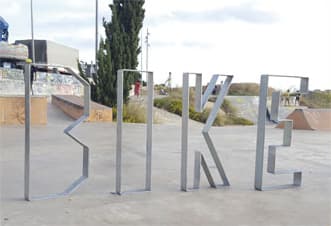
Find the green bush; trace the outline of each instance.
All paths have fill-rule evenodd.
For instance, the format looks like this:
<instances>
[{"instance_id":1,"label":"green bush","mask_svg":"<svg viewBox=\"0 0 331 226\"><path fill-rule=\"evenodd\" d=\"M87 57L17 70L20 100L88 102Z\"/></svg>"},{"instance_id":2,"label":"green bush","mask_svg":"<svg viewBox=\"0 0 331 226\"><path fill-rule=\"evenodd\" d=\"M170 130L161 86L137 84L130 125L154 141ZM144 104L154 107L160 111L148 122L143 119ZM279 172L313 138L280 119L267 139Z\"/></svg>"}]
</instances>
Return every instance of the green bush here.
<instances>
[{"instance_id":1,"label":"green bush","mask_svg":"<svg viewBox=\"0 0 331 226\"><path fill-rule=\"evenodd\" d=\"M179 100L173 99L175 100L171 100L169 104L168 109L169 111L178 115L181 115L182 113L182 104L181 100Z\"/></svg>"},{"instance_id":2,"label":"green bush","mask_svg":"<svg viewBox=\"0 0 331 226\"><path fill-rule=\"evenodd\" d=\"M230 102L226 100L223 104L224 104L224 112L227 114L222 115L219 111L216 118L213 123L214 126L235 125L253 125L253 122L243 118L236 116L237 109L233 106L232 106ZM172 97L167 97L154 100L154 106L163 109L181 116L182 114L182 100ZM211 109L206 107L202 112L196 112L192 105L189 108L189 118L196 121L204 123L206 122L209 116Z\"/></svg>"},{"instance_id":3,"label":"green bush","mask_svg":"<svg viewBox=\"0 0 331 226\"><path fill-rule=\"evenodd\" d=\"M251 121L245 118L241 117L233 116L228 116L230 117L226 117L225 124L228 125L253 125L255 124Z\"/></svg>"},{"instance_id":4,"label":"green bush","mask_svg":"<svg viewBox=\"0 0 331 226\"><path fill-rule=\"evenodd\" d=\"M233 96L259 96L259 84L255 83L232 83L229 89L228 95ZM271 95L272 92L275 91L273 88L269 87L268 90L268 95Z\"/></svg>"},{"instance_id":5,"label":"green bush","mask_svg":"<svg viewBox=\"0 0 331 226\"><path fill-rule=\"evenodd\" d=\"M221 106L221 108L226 114L231 115L236 115L238 110L237 109L235 106L233 106L229 100L225 98ZM216 101L216 97L213 97L209 98L210 103L211 102L215 102Z\"/></svg>"},{"instance_id":6,"label":"green bush","mask_svg":"<svg viewBox=\"0 0 331 226\"><path fill-rule=\"evenodd\" d=\"M213 123L213 126L222 126L226 125L226 115L223 115L219 112ZM200 117L200 121L205 123L207 120L210 114L211 110L211 108L205 108L201 114Z\"/></svg>"},{"instance_id":7,"label":"green bush","mask_svg":"<svg viewBox=\"0 0 331 226\"><path fill-rule=\"evenodd\" d=\"M225 98L222 104L221 109L227 114L232 115L236 115L237 113L237 108L231 104L231 102L227 99Z\"/></svg>"},{"instance_id":8,"label":"green bush","mask_svg":"<svg viewBox=\"0 0 331 226\"><path fill-rule=\"evenodd\" d=\"M300 105L306 106L310 108L331 108L331 91L314 91L306 95L303 95L300 99Z\"/></svg>"}]
</instances>

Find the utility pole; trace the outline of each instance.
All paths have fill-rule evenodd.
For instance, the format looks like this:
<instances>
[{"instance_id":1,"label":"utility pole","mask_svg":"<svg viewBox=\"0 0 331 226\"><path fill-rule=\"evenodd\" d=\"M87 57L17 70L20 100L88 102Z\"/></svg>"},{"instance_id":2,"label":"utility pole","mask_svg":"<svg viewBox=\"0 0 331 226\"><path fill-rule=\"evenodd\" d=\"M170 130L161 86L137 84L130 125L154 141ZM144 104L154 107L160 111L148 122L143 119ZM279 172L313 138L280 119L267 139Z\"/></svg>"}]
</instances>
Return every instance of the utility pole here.
<instances>
[{"instance_id":1,"label":"utility pole","mask_svg":"<svg viewBox=\"0 0 331 226\"><path fill-rule=\"evenodd\" d=\"M31 39L32 45L31 43L32 57L32 62L35 63L35 49L34 34L34 30L33 15L33 0L30 0L30 5L31 21L31 37L32 35Z\"/></svg>"},{"instance_id":2,"label":"utility pole","mask_svg":"<svg viewBox=\"0 0 331 226\"><path fill-rule=\"evenodd\" d=\"M98 54L98 0L96 0L96 10L95 14L96 12L95 19L95 66L94 68L95 76L97 76L98 60L98 56L97 58ZM93 67L93 64L91 64L91 67Z\"/></svg>"},{"instance_id":3,"label":"utility pole","mask_svg":"<svg viewBox=\"0 0 331 226\"><path fill-rule=\"evenodd\" d=\"M149 36L150 34L147 27L147 31L145 39L146 47L146 71L148 71L148 49L150 45L149 42Z\"/></svg>"},{"instance_id":4,"label":"utility pole","mask_svg":"<svg viewBox=\"0 0 331 226\"><path fill-rule=\"evenodd\" d=\"M140 61L140 70L143 71L143 29L141 29L141 35L140 33L141 38L140 36L141 46Z\"/></svg>"}]
</instances>

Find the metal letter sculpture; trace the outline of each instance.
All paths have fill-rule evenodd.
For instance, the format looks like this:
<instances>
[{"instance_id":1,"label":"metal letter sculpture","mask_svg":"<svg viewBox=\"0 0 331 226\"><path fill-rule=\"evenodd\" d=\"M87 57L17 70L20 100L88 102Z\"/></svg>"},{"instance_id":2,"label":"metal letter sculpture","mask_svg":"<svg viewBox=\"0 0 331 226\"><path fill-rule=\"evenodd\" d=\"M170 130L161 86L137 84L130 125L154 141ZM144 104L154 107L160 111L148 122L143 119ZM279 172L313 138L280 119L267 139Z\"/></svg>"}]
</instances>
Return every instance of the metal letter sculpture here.
<instances>
[{"instance_id":1,"label":"metal letter sculpture","mask_svg":"<svg viewBox=\"0 0 331 226\"><path fill-rule=\"evenodd\" d=\"M217 74L213 75L203 95L202 94L202 73L184 73L183 76L182 117L182 140L181 163L181 191L188 191L187 182L188 137L189 104L189 75L196 75L195 94L195 111L201 112L207 102L210 95L213 91L217 81L220 76L226 76L226 80L223 84L208 118L202 132L204 138L215 163L218 171L223 181L223 186L229 186L229 183L222 165L210 136L208 133L214 121L228 91L233 77L232 75L221 75ZM195 153L194 180L193 189L198 189L200 182L200 165L201 165L207 177L210 186L216 188L216 186L204 157L199 151Z\"/></svg>"},{"instance_id":2,"label":"metal letter sculpture","mask_svg":"<svg viewBox=\"0 0 331 226\"><path fill-rule=\"evenodd\" d=\"M90 86L88 82L87 82L70 68L65 66L56 65L36 64L25 64L24 68L25 90L25 152L24 175L24 197L26 201L48 199L55 198L68 195L78 188L83 181L88 177L89 155L89 147L77 138L70 133L70 131L82 122L89 117L90 111ZM59 193L42 196L31 197L30 192L30 123L31 125L30 118L31 94L30 96L31 88L30 81L31 75L31 65L38 66L61 68L65 69L82 83L84 87L84 112L82 116L66 128L64 129L64 133L70 137L79 144L83 147L83 158L82 175L76 180L66 189L62 192Z\"/></svg>"},{"instance_id":3,"label":"metal letter sculpture","mask_svg":"<svg viewBox=\"0 0 331 226\"><path fill-rule=\"evenodd\" d=\"M153 112L153 72L127 69L120 69L117 73L117 130L116 137L117 135L116 146L116 182L115 193L119 195L124 194L121 190L121 183L122 175L121 171L122 167L122 135L123 113L123 82L124 72L138 72L147 73L147 87L148 91L147 102L147 118L146 141L146 167L145 188L141 190L136 190L132 192L145 191L151 191L151 177L152 155L152 134Z\"/></svg>"},{"instance_id":4,"label":"metal letter sculpture","mask_svg":"<svg viewBox=\"0 0 331 226\"><path fill-rule=\"evenodd\" d=\"M302 172L298 170L276 170L275 164L276 160L276 150L283 147L287 147L291 146L293 122L292 120L283 119L279 120L278 116L280 100L280 92L273 92L271 105L270 120L278 123L283 122L284 124L283 143L280 145L268 145L268 153L267 172L274 174L286 174L293 173L293 184L284 185L271 187L263 187L262 181L263 177L264 146L265 144L265 127L267 108L268 82L269 77L282 77L299 78L301 79L300 88L300 93L306 93L308 90L308 83L309 79L306 77L291 76L273 75L262 75L260 84L259 105L258 117L257 134L256 152L255 173L255 190L262 190L278 188L289 188L295 186L301 186Z\"/></svg>"}]
</instances>

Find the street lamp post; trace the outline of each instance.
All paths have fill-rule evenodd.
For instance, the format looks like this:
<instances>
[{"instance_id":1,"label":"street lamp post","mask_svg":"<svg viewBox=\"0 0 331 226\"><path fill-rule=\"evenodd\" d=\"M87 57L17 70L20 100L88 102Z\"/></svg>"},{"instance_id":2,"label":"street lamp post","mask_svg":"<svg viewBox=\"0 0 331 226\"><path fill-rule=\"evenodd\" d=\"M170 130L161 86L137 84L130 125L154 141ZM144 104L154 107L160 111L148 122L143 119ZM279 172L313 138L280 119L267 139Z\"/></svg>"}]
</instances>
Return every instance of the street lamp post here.
<instances>
[{"instance_id":1,"label":"street lamp post","mask_svg":"<svg viewBox=\"0 0 331 226\"><path fill-rule=\"evenodd\" d=\"M149 32L147 27L147 31L145 39L146 37L145 41L146 45L146 69L144 70L148 71L148 49L150 45L149 42L149 37L150 33Z\"/></svg>"},{"instance_id":2,"label":"street lamp post","mask_svg":"<svg viewBox=\"0 0 331 226\"><path fill-rule=\"evenodd\" d=\"M141 29L140 39L141 45L140 43L141 48L140 59L140 70L143 71L143 29Z\"/></svg>"},{"instance_id":3,"label":"street lamp post","mask_svg":"<svg viewBox=\"0 0 331 226\"><path fill-rule=\"evenodd\" d=\"M35 50L34 35L34 31L33 16L33 0L30 0L31 17L31 37L32 35L31 39L32 45L31 43L32 57L32 62L35 63Z\"/></svg>"},{"instance_id":4,"label":"street lamp post","mask_svg":"<svg viewBox=\"0 0 331 226\"><path fill-rule=\"evenodd\" d=\"M95 67L94 69L96 77L97 75L98 59L97 57L98 53L98 0L96 0L96 8L95 29ZM92 63L91 68L93 65Z\"/></svg>"}]
</instances>

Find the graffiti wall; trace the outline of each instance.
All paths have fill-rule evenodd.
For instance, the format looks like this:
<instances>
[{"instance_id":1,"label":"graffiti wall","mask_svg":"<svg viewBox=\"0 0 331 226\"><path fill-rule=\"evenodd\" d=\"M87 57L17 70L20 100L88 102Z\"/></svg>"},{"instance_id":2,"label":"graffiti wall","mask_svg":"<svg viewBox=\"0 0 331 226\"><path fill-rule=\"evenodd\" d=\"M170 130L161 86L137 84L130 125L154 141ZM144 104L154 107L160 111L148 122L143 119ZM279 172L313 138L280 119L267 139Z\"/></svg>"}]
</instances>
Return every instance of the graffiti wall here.
<instances>
[{"instance_id":1,"label":"graffiti wall","mask_svg":"<svg viewBox=\"0 0 331 226\"><path fill-rule=\"evenodd\" d=\"M83 87L77 79L72 76L52 73L38 72L35 77L33 83L33 91L34 95L43 95L50 96L51 94L74 95L80 96L83 95ZM0 95L24 95L24 79L22 70L14 69L0 68Z\"/></svg>"}]
</instances>

